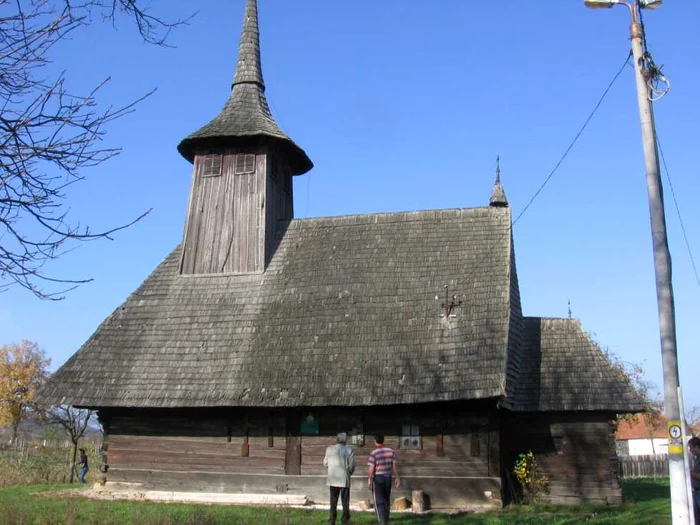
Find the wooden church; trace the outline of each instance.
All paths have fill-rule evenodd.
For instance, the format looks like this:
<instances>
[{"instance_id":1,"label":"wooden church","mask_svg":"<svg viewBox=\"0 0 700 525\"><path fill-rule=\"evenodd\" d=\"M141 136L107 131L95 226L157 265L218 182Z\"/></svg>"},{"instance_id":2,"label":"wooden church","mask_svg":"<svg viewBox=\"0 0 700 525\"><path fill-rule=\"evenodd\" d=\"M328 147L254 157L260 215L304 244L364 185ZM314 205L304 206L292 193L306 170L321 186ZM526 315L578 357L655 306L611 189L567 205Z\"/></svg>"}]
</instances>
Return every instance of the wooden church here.
<instances>
[{"instance_id":1,"label":"wooden church","mask_svg":"<svg viewBox=\"0 0 700 525\"><path fill-rule=\"evenodd\" d=\"M353 501L370 499L364 482L373 433L387 435L387 444L397 450L403 485L392 498L423 489L433 508L457 508L473 505L500 505L513 495L513 463L520 452L534 451L549 482L549 502L620 502L612 422L616 413L640 411L641 403L576 320L522 316L508 201L498 178L489 203L485 207L294 219L292 178L312 169L311 159L278 127L268 107L261 68L256 0L247 1L236 72L230 96L219 116L181 142L177 150L194 165L184 240L100 326L87 342L57 371L43 391L44 399L97 410L105 432L102 476L108 487L239 493L303 495L318 503L329 501L322 455L338 431L348 432L358 465L351 495Z\"/></svg>"}]
</instances>

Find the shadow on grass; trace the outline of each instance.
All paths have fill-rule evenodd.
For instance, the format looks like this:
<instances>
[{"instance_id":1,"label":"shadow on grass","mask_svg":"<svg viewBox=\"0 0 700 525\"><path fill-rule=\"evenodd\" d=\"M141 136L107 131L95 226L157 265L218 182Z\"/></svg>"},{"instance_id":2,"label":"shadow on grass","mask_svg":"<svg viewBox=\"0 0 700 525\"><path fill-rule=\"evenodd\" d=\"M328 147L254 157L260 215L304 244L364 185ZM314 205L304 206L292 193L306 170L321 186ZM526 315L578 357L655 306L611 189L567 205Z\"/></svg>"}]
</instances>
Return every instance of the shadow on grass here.
<instances>
[{"instance_id":1,"label":"shadow on grass","mask_svg":"<svg viewBox=\"0 0 700 525\"><path fill-rule=\"evenodd\" d=\"M633 479L621 480L622 493L624 502L643 502L658 499L670 498L669 478L641 478L639 479Z\"/></svg>"}]
</instances>

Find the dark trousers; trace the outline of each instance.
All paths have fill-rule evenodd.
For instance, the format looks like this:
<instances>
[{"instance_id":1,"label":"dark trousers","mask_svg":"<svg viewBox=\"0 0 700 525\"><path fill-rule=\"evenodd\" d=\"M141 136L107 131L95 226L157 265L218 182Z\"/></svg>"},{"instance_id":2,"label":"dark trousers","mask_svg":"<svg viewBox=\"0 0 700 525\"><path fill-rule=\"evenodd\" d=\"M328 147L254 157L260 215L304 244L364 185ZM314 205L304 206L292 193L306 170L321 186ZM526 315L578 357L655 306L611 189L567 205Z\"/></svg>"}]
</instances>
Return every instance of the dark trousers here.
<instances>
[{"instance_id":1,"label":"dark trousers","mask_svg":"<svg viewBox=\"0 0 700 525\"><path fill-rule=\"evenodd\" d=\"M390 498L392 483L392 477L389 475L375 475L373 482L373 489L375 504L375 508L378 520L381 525L386 525L389 521L389 516L391 505Z\"/></svg>"},{"instance_id":2,"label":"dark trousers","mask_svg":"<svg viewBox=\"0 0 700 525\"><path fill-rule=\"evenodd\" d=\"M348 523L350 515L349 514L349 501L350 487L338 487L330 486L330 524L336 524L338 498L340 497L342 508L342 524Z\"/></svg>"}]
</instances>

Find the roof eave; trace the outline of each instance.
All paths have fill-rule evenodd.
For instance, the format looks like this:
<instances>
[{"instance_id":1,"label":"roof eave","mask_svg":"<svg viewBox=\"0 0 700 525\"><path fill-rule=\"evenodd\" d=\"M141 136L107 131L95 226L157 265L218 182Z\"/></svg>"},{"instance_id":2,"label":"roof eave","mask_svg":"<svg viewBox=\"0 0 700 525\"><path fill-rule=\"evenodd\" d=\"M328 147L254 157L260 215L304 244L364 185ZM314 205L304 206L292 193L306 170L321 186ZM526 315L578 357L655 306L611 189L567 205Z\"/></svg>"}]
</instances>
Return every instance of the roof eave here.
<instances>
[{"instance_id":1,"label":"roof eave","mask_svg":"<svg viewBox=\"0 0 700 525\"><path fill-rule=\"evenodd\" d=\"M198 151L206 151L213 148L230 147L251 138L265 138L276 142L281 145L284 152L289 162L293 175L301 175L306 173L312 169L314 165L304 150L291 140L287 138L283 138L270 134L258 132L254 132L249 134L226 135L192 136L183 139L177 146L178 152L187 160L192 164Z\"/></svg>"}]
</instances>

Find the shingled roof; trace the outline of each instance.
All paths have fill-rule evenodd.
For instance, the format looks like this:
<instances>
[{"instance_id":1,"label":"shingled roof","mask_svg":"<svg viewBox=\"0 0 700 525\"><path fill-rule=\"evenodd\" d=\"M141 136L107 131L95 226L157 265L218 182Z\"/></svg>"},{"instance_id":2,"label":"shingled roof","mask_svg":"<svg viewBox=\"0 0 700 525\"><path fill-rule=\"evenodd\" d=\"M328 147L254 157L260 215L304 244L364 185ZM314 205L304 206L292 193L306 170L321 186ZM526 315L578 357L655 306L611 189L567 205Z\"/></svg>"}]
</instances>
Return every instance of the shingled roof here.
<instances>
[{"instance_id":1,"label":"shingled roof","mask_svg":"<svg viewBox=\"0 0 700 525\"><path fill-rule=\"evenodd\" d=\"M180 247L176 248L144 283L105 321L79 351L56 372L43 392L44 397L81 406L136 406L140 407L381 405L498 397L504 395L510 312L511 262L510 209L504 206L443 210L293 220L283 233L265 273L241 275L181 275L178 270ZM445 293L458 304L445 316Z\"/></svg>"},{"instance_id":2,"label":"shingled roof","mask_svg":"<svg viewBox=\"0 0 700 525\"><path fill-rule=\"evenodd\" d=\"M582 328L579 321L575 319L524 317L522 323L522 333L519 353L510 357L516 369L513 375L515 383L513 393L504 403L505 407L518 411L592 411L639 412L644 410L643 404L634 393L628 381L621 377L601 350ZM509 369L514 367L509 362Z\"/></svg>"},{"instance_id":3,"label":"shingled roof","mask_svg":"<svg viewBox=\"0 0 700 525\"><path fill-rule=\"evenodd\" d=\"M314 166L305 152L280 129L271 114L266 97L261 65L257 0L247 0L243 26L240 42L237 65L230 96L221 112L211 122L182 140L178 146L179 152L192 163L196 152L233 145L238 141L254 137L265 137L278 143L286 154L294 175L306 173Z\"/></svg>"}]
</instances>

